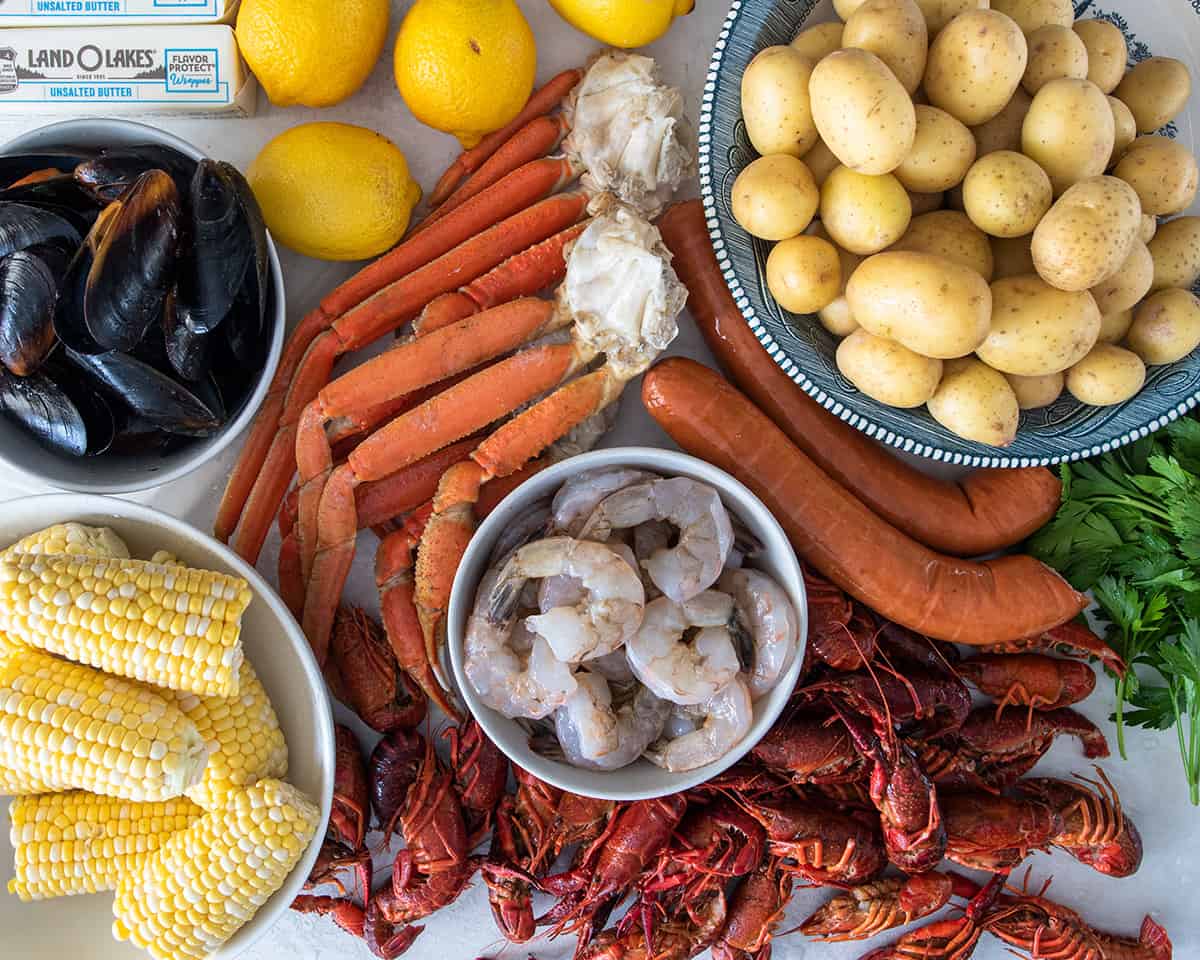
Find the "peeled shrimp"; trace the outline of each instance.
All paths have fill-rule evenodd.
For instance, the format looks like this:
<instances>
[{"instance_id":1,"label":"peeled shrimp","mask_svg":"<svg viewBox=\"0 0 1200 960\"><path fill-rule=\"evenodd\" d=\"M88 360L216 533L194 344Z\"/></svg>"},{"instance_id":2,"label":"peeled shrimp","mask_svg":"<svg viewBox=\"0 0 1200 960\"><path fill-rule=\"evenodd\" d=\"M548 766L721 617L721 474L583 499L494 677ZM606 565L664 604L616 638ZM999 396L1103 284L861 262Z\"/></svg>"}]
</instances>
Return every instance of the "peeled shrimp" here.
<instances>
[{"instance_id":1,"label":"peeled shrimp","mask_svg":"<svg viewBox=\"0 0 1200 960\"><path fill-rule=\"evenodd\" d=\"M698 729L670 739L659 740L644 752L644 756L653 763L675 773L690 771L714 762L727 754L746 736L753 722L753 706L748 685L741 675L703 706L703 720Z\"/></svg>"},{"instance_id":2,"label":"peeled shrimp","mask_svg":"<svg viewBox=\"0 0 1200 960\"><path fill-rule=\"evenodd\" d=\"M562 537L553 537L527 544L516 551L501 570L491 593L490 607L493 619L515 607L516 600L530 579L564 576L579 579L584 591L582 598L573 604L556 606L543 613L525 618L526 627L549 643L555 657L564 663L578 663L613 652L634 635L641 624L644 606L644 590L636 572L620 554L605 544Z\"/></svg>"},{"instance_id":3,"label":"peeled shrimp","mask_svg":"<svg viewBox=\"0 0 1200 960\"><path fill-rule=\"evenodd\" d=\"M719 582L721 589L732 596L738 614L737 622L749 632L752 652L747 679L752 698L756 700L770 691L792 664L797 653L798 626L794 609L787 595L774 580L754 569L726 570Z\"/></svg>"},{"instance_id":4,"label":"peeled shrimp","mask_svg":"<svg viewBox=\"0 0 1200 960\"><path fill-rule=\"evenodd\" d=\"M662 732L670 706L643 687L629 700L614 709L612 692L608 682L601 676L585 670L576 674L577 688L554 714L556 734L566 762L582 768L598 770L614 770L634 762Z\"/></svg>"},{"instance_id":5,"label":"peeled shrimp","mask_svg":"<svg viewBox=\"0 0 1200 960\"><path fill-rule=\"evenodd\" d=\"M679 605L663 596L646 605L641 627L626 645L626 655L633 672L642 683L660 698L679 704L698 704L708 700L734 679L740 670L740 663L730 626L734 607L732 598L724 593L706 591ZM693 628L698 628L690 639L684 634Z\"/></svg>"},{"instance_id":6,"label":"peeled shrimp","mask_svg":"<svg viewBox=\"0 0 1200 960\"><path fill-rule=\"evenodd\" d=\"M666 596L679 603L697 595L716 583L733 544L734 536L730 517L714 488L685 477L678 477L641 483L626 487L605 498L589 518L580 536L598 540L608 540L613 529L628 529L652 520L666 520L679 531L678 543L672 548L662 546L641 562L650 579Z\"/></svg>"},{"instance_id":7,"label":"peeled shrimp","mask_svg":"<svg viewBox=\"0 0 1200 960\"><path fill-rule=\"evenodd\" d=\"M574 475L561 486L555 495L551 507L551 514L555 531L577 537L585 522L604 498L628 486L657 478L654 474L633 468L611 467L584 471Z\"/></svg>"},{"instance_id":8,"label":"peeled shrimp","mask_svg":"<svg viewBox=\"0 0 1200 960\"><path fill-rule=\"evenodd\" d=\"M542 578L536 592L539 613L546 613L554 607L563 606L572 606L585 601L586 591L582 583L578 578L566 575ZM637 567L634 554L630 547L615 540L607 544L636 571Z\"/></svg>"},{"instance_id":9,"label":"peeled shrimp","mask_svg":"<svg viewBox=\"0 0 1200 960\"><path fill-rule=\"evenodd\" d=\"M636 683L637 679L629 664L624 649L620 649L611 653L588 661L587 666L590 671L600 675L613 684L627 686Z\"/></svg>"}]
</instances>

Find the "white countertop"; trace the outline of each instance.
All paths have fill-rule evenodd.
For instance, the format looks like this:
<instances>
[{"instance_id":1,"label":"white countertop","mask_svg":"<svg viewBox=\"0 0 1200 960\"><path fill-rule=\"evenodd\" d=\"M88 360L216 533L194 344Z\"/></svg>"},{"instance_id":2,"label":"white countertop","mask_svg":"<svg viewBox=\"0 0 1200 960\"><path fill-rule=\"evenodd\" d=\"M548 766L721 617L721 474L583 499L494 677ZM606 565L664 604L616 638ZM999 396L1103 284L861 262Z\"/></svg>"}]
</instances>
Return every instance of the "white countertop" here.
<instances>
[{"instance_id":1,"label":"white countertop","mask_svg":"<svg viewBox=\"0 0 1200 960\"><path fill-rule=\"evenodd\" d=\"M1188 806L1173 734L1133 730L1127 734L1130 761L1109 760L1104 765L1144 838L1146 856L1138 876L1123 881L1104 877L1059 853L1031 857L1035 884L1054 876L1050 896L1081 911L1090 922L1119 934L1134 935L1147 911L1167 927L1180 960L1200 959L1200 924L1190 900L1200 878L1200 811ZM364 89L347 103L326 110L274 109L260 93L259 114L250 120L151 120L214 155L244 168L269 139L296 124L316 120L358 123L387 135L405 151L415 178L428 190L459 150L456 142L416 123L393 86L391 44ZM426 929L406 956L415 960L467 960L479 956L519 959L532 953L542 960L571 956L573 938L514 946L499 939L479 880L458 902L425 921ZM727 7L723 0L698 0L696 12L678 22L665 38L645 51L657 58L665 78L686 91L689 116L694 121L712 46ZM327 921L289 914L243 957L247 960L368 960L369 951ZM215 507L237 454L237 444L223 456L187 478L134 498L210 530ZM586 60L597 44L565 24L543 0L519 0L539 40L539 80ZM313 261L280 249L287 285L289 319L293 323L316 304L318 299L352 271L352 267ZM635 383L623 400L618 424L604 445L670 443L641 408ZM853 960L869 950L867 943L819 945L793 935L775 942L774 955L785 960L808 958ZM364 533L346 599L378 609L370 568L375 540ZM1089 772L1074 741L1057 745L1037 769L1039 773ZM1113 738L1107 716L1112 710L1111 684L1103 677L1083 711ZM828 892L798 889L783 928L794 925L829 896ZM684 320L678 342L668 351L711 361L696 331ZM41 492L5 470L0 464L0 500ZM44 123L39 121L0 121L0 142ZM974 955L979 960L1001 960L1007 955L998 941L986 937ZM258 566L274 582L277 541L273 532ZM393 35L408 4L394 0ZM829 19L829 0L823 0L813 19ZM8 955L0 934L0 956L6 960L28 960Z\"/></svg>"}]
</instances>

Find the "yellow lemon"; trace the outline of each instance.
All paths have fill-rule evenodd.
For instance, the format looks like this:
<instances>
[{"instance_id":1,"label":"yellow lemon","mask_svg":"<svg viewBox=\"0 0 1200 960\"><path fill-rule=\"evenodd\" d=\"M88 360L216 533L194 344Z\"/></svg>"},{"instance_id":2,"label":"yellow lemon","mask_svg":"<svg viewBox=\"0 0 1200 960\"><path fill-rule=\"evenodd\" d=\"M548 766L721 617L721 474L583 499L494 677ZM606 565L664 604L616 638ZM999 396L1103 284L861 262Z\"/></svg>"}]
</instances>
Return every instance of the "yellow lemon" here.
<instances>
[{"instance_id":1,"label":"yellow lemon","mask_svg":"<svg viewBox=\"0 0 1200 960\"><path fill-rule=\"evenodd\" d=\"M690 13L694 7L694 0L549 0L550 5L569 23L577 29L608 45L628 49L652 43L666 33L676 18Z\"/></svg>"},{"instance_id":2,"label":"yellow lemon","mask_svg":"<svg viewBox=\"0 0 1200 960\"><path fill-rule=\"evenodd\" d=\"M412 210L421 197L421 190L411 177L405 156L390 140L371 130L351 125L325 122L300 125L282 133L267 144L249 168L246 176L262 209L264 218L275 239L301 254L324 260L360 260L377 256L395 245L407 230Z\"/></svg>"},{"instance_id":3,"label":"yellow lemon","mask_svg":"<svg viewBox=\"0 0 1200 960\"><path fill-rule=\"evenodd\" d=\"M324 107L343 101L359 90L380 58L387 37L390 7L389 0L243 0L237 19L236 34L241 53L274 105Z\"/></svg>"},{"instance_id":4,"label":"yellow lemon","mask_svg":"<svg viewBox=\"0 0 1200 960\"><path fill-rule=\"evenodd\" d=\"M395 77L400 93L413 114L425 124L456 136L465 148L473 147L485 134L504 126L516 117L532 91L536 70L536 42L528 23L513 0L416 0L401 25L395 51Z\"/></svg>"}]
</instances>

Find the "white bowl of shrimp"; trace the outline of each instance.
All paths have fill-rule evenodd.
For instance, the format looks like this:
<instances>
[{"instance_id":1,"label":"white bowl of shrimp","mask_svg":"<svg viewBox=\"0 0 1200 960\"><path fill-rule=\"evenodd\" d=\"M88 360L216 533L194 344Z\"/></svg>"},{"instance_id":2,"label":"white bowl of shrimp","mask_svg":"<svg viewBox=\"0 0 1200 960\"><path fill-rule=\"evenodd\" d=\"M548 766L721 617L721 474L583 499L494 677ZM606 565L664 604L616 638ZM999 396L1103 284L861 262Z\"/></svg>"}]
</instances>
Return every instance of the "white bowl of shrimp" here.
<instances>
[{"instance_id":1,"label":"white bowl of shrimp","mask_svg":"<svg viewBox=\"0 0 1200 960\"><path fill-rule=\"evenodd\" d=\"M492 511L469 543L453 585L447 622L451 665L460 696L488 735L512 761L555 787L586 796L624 801L666 796L704 783L736 763L766 734L786 705L803 666L808 624L805 589L799 564L782 528L758 498L729 474L696 458L664 449L629 447L596 451L563 461L533 476Z\"/></svg>"}]
</instances>

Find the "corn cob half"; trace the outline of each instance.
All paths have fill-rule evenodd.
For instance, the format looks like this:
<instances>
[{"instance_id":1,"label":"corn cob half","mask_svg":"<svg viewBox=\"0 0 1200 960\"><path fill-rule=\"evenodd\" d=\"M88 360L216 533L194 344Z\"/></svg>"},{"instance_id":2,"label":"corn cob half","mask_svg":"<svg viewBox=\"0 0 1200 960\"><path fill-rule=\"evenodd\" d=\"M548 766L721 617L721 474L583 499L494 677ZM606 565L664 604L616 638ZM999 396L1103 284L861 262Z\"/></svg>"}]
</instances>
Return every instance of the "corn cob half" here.
<instances>
[{"instance_id":1,"label":"corn cob half","mask_svg":"<svg viewBox=\"0 0 1200 960\"><path fill-rule=\"evenodd\" d=\"M0 560L0 629L25 643L116 675L201 695L231 696L237 693L238 670L243 656L240 641L241 618L253 595L243 579L217 573L126 559L17 554Z\"/></svg>"},{"instance_id":2,"label":"corn cob half","mask_svg":"<svg viewBox=\"0 0 1200 960\"><path fill-rule=\"evenodd\" d=\"M74 788L131 800L155 801L176 798L200 780L207 758L207 748L194 723L172 702L148 688L29 648L9 655L0 663L0 766L55 789Z\"/></svg>"},{"instance_id":3,"label":"corn cob half","mask_svg":"<svg viewBox=\"0 0 1200 960\"><path fill-rule=\"evenodd\" d=\"M287 746L274 709L250 662L244 659L240 670L238 695L229 698L200 696L181 693L175 695L177 702L187 717L194 722L209 748L209 758L202 780L187 791L187 796L207 810L219 805L232 788L248 786L265 778L283 778L289 765Z\"/></svg>"},{"instance_id":4,"label":"corn cob half","mask_svg":"<svg viewBox=\"0 0 1200 960\"><path fill-rule=\"evenodd\" d=\"M56 792L56 790L33 776L16 771L0 764L0 797L41 794Z\"/></svg>"},{"instance_id":5,"label":"corn cob half","mask_svg":"<svg viewBox=\"0 0 1200 960\"><path fill-rule=\"evenodd\" d=\"M208 812L182 832L167 839L139 870L119 882L115 899L113 933L118 940L132 942L160 960L177 960L206 958L254 916L258 909L281 887L315 835L320 815L317 806L292 785L276 780L264 780L250 787L231 791L222 807Z\"/></svg>"},{"instance_id":6,"label":"corn cob half","mask_svg":"<svg viewBox=\"0 0 1200 960\"><path fill-rule=\"evenodd\" d=\"M139 870L147 858L172 835L185 829L204 812L191 801L183 798L161 802L140 803L95 795L82 790L15 799L10 806L11 840L14 851L15 877L8 883L8 891L25 901L114 890L122 877Z\"/></svg>"},{"instance_id":7,"label":"corn cob half","mask_svg":"<svg viewBox=\"0 0 1200 960\"><path fill-rule=\"evenodd\" d=\"M111 528L89 526L74 521L54 525L26 536L5 550L0 556L6 558L16 554L74 555L95 558L130 558L130 553L125 543Z\"/></svg>"}]
</instances>

